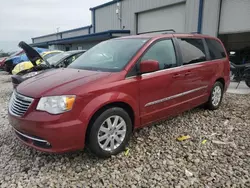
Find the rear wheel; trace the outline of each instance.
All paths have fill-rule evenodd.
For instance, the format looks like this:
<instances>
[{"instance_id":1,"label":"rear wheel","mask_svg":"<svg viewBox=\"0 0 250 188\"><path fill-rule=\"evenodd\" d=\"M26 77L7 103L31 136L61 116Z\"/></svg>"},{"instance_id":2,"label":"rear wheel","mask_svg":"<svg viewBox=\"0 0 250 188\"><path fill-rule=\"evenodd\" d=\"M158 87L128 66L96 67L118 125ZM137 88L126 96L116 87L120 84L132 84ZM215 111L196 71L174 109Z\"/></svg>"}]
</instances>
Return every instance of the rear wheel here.
<instances>
[{"instance_id":1,"label":"rear wheel","mask_svg":"<svg viewBox=\"0 0 250 188\"><path fill-rule=\"evenodd\" d=\"M95 154L100 157L109 157L118 153L124 150L130 138L132 130L132 123L130 117L127 112L123 109L118 107L113 107L104 111L100 116L95 119L91 125L88 137L88 146L91 151Z\"/></svg>"},{"instance_id":2,"label":"rear wheel","mask_svg":"<svg viewBox=\"0 0 250 188\"><path fill-rule=\"evenodd\" d=\"M214 110L218 109L221 104L223 96L223 92L224 88L222 83L220 82L216 82L214 85L210 94L209 101L208 100L207 105L208 109L213 110Z\"/></svg>"},{"instance_id":3,"label":"rear wheel","mask_svg":"<svg viewBox=\"0 0 250 188\"><path fill-rule=\"evenodd\" d=\"M250 88L250 81L248 80L249 81L245 81L246 85Z\"/></svg>"}]
</instances>

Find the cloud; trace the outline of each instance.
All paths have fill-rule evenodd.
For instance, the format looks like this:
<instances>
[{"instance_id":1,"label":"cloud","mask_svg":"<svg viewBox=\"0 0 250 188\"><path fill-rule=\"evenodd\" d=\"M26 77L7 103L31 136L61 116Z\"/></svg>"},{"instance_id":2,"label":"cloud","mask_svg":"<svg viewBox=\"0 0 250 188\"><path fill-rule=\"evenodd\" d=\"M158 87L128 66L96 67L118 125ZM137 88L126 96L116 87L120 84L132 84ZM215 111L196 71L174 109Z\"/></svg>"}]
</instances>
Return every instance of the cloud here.
<instances>
[{"instance_id":1,"label":"cloud","mask_svg":"<svg viewBox=\"0 0 250 188\"><path fill-rule=\"evenodd\" d=\"M0 16L0 49L3 49L7 51L11 50L15 50L19 41L23 40L31 43L31 38L56 32L56 28L60 27L60 31L86 26L91 24L91 13L88 8L110 1L108 0L70 0L72 1L66 0L11 0L7 1L1 1Z\"/></svg>"}]
</instances>

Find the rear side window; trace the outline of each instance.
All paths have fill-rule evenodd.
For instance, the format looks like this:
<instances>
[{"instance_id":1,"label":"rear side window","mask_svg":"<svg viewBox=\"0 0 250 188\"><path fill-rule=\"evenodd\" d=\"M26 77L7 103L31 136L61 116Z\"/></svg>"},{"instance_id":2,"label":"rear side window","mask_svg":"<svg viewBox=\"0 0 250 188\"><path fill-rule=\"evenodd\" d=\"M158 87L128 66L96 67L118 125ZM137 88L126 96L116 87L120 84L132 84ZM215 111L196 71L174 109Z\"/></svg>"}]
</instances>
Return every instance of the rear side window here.
<instances>
[{"instance_id":1,"label":"rear side window","mask_svg":"<svg viewBox=\"0 0 250 188\"><path fill-rule=\"evenodd\" d=\"M226 54L221 44L221 43L216 40L212 39L205 39L209 50L210 56L212 60L221 59L226 57Z\"/></svg>"},{"instance_id":2,"label":"rear side window","mask_svg":"<svg viewBox=\"0 0 250 188\"><path fill-rule=\"evenodd\" d=\"M178 40L179 42L182 54L183 64L184 65L192 64L201 62L206 61L206 57L205 48L202 39L186 38L179 38Z\"/></svg>"}]
</instances>

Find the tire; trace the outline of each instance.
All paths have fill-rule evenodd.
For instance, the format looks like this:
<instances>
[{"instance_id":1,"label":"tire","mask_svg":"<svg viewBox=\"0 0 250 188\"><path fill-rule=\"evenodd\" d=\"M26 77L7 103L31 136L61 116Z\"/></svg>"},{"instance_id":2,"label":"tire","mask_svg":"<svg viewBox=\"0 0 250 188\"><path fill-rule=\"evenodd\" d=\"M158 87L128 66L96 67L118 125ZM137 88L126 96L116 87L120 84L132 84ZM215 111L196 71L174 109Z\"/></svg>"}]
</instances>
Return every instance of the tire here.
<instances>
[{"instance_id":1,"label":"tire","mask_svg":"<svg viewBox=\"0 0 250 188\"><path fill-rule=\"evenodd\" d=\"M4 66L4 70L9 73L11 73L10 67L6 64Z\"/></svg>"},{"instance_id":2,"label":"tire","mask_svg":"<svg viewBox=\"0 0 250 188\"><path fill-rule=\"evenodd\" d=\"M222 83L217 81L214 85L211 91L209 99L207 103L207 108L210 110L215 110L219 108L221 104L223 96L224 90L223 84Z\"/></svg>"},{"instance_id":3,"label":"tire","mask_svg":"<svg viewBox=\"0 0 250 188\"><path fill-rule=\"evenodd\" d=\"M94 119L93 123L89 125L90 127L87 137L88 149L89 147L90 151L99 157L104 158L110 157L111 155L115 155L125 150L125 148L129 141L132 131L132 122L130 117L127 112L123 109L118 107L111 107L100 114L99 116ZM118 143L118 138L121 143ZM117 123L114 123L116 119Z\"/></svg>"},{"instance_id":4,"label":"tire","mask_svg":"<svg viewBox=\"0 0 250 188\"><path fill-rule=\"evenodd\" d=\"M250 88L250 81L245 81L246 85Z\"/></svg>"}]
</instances>

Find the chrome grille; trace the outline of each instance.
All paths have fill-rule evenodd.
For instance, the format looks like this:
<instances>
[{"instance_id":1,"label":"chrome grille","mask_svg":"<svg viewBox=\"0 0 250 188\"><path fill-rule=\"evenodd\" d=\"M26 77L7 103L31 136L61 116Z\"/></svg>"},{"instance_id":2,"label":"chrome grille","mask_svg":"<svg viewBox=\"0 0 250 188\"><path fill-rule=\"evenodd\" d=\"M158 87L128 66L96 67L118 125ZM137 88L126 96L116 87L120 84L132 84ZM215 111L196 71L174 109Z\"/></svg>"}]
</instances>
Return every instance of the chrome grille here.
<instances>
[{"instance_id":1,"label":"chrome grille","mask_svg":"<svg viewBox=\"0 0 250 188\"><path fill-rule=\"evenodd\" d=\"M14 91L11 97L9 104L9 111L12 115L19 116L19 117L23 116L28 109L31 104L33 101L33 99L29 97L24 96L20 94L15 91Z\"/></svg>"}]
</instances>

